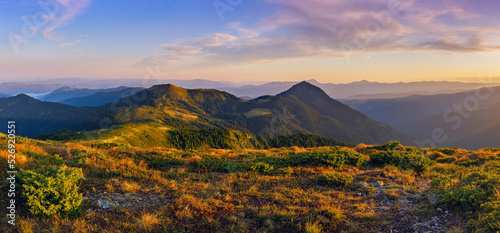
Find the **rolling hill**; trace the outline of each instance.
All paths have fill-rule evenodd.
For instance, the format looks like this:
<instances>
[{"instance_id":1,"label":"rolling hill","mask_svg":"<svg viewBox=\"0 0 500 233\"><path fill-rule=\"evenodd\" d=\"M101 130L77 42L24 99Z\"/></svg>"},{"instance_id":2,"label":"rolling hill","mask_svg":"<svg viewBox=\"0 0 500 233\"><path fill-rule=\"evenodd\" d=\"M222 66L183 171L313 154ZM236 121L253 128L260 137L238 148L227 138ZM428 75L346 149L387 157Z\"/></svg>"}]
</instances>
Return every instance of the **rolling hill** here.
<instances>
[{"instance_id":1,"label":"rolling hill","mask_svg":"<svg viewBox=\"0 0 500 233\"><path fill-rule=\"evenodd\" d=\"M16 96L7 98L0 99L0 119L5 122L9 120L13 120L16 121L16 135L32 137L40 134L47 133L62 129L71 128L88 118L96 114L101 110L87 107L79 108L58 103L44 102L22 94ZM2 128L2 132L6 132L6 130Z\"/></svg>"},{"instance_id":2,"label":"rolling hill","mask_svg":"<svg viewBox=\"0 0 500 233\"><path fill-rule=\"evenodd\" d=\"M319 135L345 142L360 143L377 143L398 140L408 143L413 142L413 137L406 135L391 127L373 120L359 112L331 98L319 88L306 82L302 82L275 96L265 96L249 101L242 100L231 94L215 90L203 89L186 89L171 85L157 85L112 103L97 107L77 107L61 104L42 102L26 96L16 99L8 99L0 104L0 118L29 119L30 125L36 126L38 121L42 124L46 121L54 123L46 124L41 128L22 133L28 136L34 136L44 133L48 133L63 129L82 130L94 130L106 128L115 125L121 125L135 123L157 123L174 129L199 130L213 128L226 128L256 135L268 135L272 137L304 133ZM13 101L17 103L17 107L11 107ZM24 102L29 103L30 107L21 104ZM59 120L65 124L56 124ZM11 111L14 115L6 114Z\"/></svg>"}]
</instances>

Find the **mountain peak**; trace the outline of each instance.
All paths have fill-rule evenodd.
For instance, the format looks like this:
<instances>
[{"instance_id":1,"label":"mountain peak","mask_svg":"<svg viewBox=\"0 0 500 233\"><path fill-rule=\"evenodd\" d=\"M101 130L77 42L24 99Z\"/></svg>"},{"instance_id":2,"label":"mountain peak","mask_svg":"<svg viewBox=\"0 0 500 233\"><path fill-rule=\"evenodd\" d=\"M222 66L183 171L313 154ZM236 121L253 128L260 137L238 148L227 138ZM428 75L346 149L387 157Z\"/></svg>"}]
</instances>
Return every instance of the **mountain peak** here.
<instances>
[{"instance_id":1,"label":"mountain peak","mask_svg":"<svg viewBox=\"0 0 500 233\"><path fill-rule=\"evenodd\" d=\"M158 84L160 85L155 85L148 89L146 89L155 95L159 96L160 95L169 94L186 92L188 90L172 84Z\"/></svg>"},{"instance_id":2,"label":"mountain peak","mask_svg":"<svg viewBox=\"0 0 500 233\"><path fill-rule=\"evenodd\" d=\"M36 99L25 94L18 94L18 95L11 97L8 98L8 99L16 101L20 101L28 103L29 102L40 102L40 101Z\"/></svg>"},{"instance_id":3,"label":"mountain peak","mask_svg":"<svg viewBox=\"0 0 500 233\"><path fill-rule=\"evenodd\" d=\"M293 86L290 89L278 95L280 96L284 96L293 95L299 97L308 96L321 97L325 97L329 98L329 96L320 88L306 81L303 81Z\"/></svg>"}]
</instances>

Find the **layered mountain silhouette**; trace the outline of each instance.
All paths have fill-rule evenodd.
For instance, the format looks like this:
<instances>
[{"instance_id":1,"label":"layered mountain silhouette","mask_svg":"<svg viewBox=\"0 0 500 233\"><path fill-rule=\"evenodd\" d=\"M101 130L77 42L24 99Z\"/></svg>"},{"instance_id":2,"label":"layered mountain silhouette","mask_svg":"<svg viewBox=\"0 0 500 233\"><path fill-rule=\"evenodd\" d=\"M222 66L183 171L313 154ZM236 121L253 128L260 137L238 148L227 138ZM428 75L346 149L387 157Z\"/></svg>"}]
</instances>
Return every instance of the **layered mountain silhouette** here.
<instances>
[{"instance_id":1,"label":"layered mountain silhouette","mask_svg":"<svg viewBox=\"0 0 500 233\"><path fill-rule=\"evenodd\" d=\"M130 87L122 86L114 88L100 89L77 88L73 88L66 86L57 89L46 95L40 97L40 100L47 101L55 102L59 102L73 98L75 98L87 96L103 92L113 92L122 91L127 89Z\"/></svg>"},{"instance_id":2,"label":"layered mountain silhouette","mask_svg":"<svg viewBox=\"0 0 500 233\"><path fill-rule=\"evenodd\" d=\"M32 137L41 134L61 129L72 128L87 119L97 114L102 109L84 107L80 108L68 105L57 103L40 101L24 94L19 94L19 95L12 97L0 99L0 117L1 121L14 120L19 124L16 124L16 131L18 135Z\"/></svg>"},{"instance_id":3,"label":"layered mountain silhouette","mask_svg":"<svg viewBox=\"0 0 500 233\"><path fill-rule=\"evenodd\" d=\"M265 135L276 136L303 133L316 134L346 142L359 143L381 143L393 140L398 140L408 143L412 143L413 137L407 135L390 126L373 120L361 113L331 98L319 88L306 82L302 82L275 96L263 96L253 100L247 101L240 99L230 93L209 89L186 89L171 85L157 85L111 103L97 107L77 107L61 104L39 101L24 95L5 99L0 102L0 119L16 120L20 126L29 123L30 127L19 130L25 135L33 137L43 133L48 133L63 129L80 130L91 130L104 128L116 125L146 122L152 122L176 129L228 128L258 135ZM38 124L45 125L37 128Z\"/></svg>"},{"instance_id":4,"label":"layered mountain silhouette","mask_svg":"<svg viewBox=\"0 0 500 233\"><path fill-rule=\"evenodd\" d=\"M451 147L457 147L471 149L479 149L485 147L500 147L500 135L494 131L500 129L500 118L497 117L500 113L500 87L488 87L454 94L446 94L427 96L421 96L417 95L402 98L386 99L360 100L343 100L343 102L360 111L374 119L393 126L407 133L423 139L432 139L432 132L437 129L443 130L447 140L433 140L436 146Z\"/></svg>"},{"instance_id":5,"label":"layered mountain silhouette","mask_svg":"<svg viewBox=\"0 0 500 233\"><path fill-rule=\"evenodd\" d=\"M116 91L112 91L108 90L103 92L99 92L86 96L71 98L60 101L60 103L81 107L82 106L101 106L110 103L114 102L120 99L137 93L145 89L146 88L132 88L120 89Z\"/></svg>"}]
</instances>

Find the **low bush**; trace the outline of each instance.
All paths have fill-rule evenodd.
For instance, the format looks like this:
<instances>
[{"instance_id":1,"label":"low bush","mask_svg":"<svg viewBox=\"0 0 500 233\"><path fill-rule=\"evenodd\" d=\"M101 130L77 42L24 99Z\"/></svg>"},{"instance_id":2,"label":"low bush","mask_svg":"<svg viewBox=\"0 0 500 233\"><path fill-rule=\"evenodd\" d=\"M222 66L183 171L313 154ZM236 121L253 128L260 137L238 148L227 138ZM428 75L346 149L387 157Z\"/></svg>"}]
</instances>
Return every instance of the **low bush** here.
<instances>
[{"instance_id":1,"label":"low bush","mask_svg":"<svg viewBox=\"0 0 500 233\"><path fill-rule=\"evenodd\" d=\"M497 201L493 201L485 203L481 205L482 213L477 221L476 221L472 224L474 228L480 232L484 232L493 233L500 232L500 201L496 200Z\"/></svg>"},{"instance_id":2,"label":"low bush","mask_svg":"<svg viewBox=\"0 0 500 233\"><path fill-rule=\"evenodd\" d=\"M249 168L250 171L254 171L262 173L268 173L274 170L274 168L273 166L263 162L258 162L250 165Z\"/></svg>"},{"instance_id":3,"label":"low bush","mask_svg":"<svg viewBox=\"0 0 500 233\"><path fill-rule=\"evenodd\" d=\"M93 145L94 148L105 149L110 149L114 147L116 147L120 149L129 149L132 147L128 144L110 143L98 143Z\"/></svg>"},{"instance_id":4,"label":"low bush","mask_svg":"<svg viewBox=\"0 0 500 233\"><path fill-rule=\"evenodd\" d=\"M403 148L400 142L396 141L392 141L381 145L374 146L371 148L378 150L390 151L391 150L396 147Z\"/></svg>"},{"instance_id":5,"label":"low bush","mask_svg":"<svg viewBox=\"0 0 500 233\"><path fill-rule=\"evenodd\" d=\"M22 184L22 195L25 200L30 212L35 215L43 216L64 215L69 213L79 207L82 201L82 194L78 193L78 183L83 176L82 170L79 168L72 168L64 166L60 167L51 166L53 167L45 167L36 171L25 171L21 174Z\"/></svg>"},{"instance_id":6,"label":"low bush","mask_svg":"<svg viewBox=\"0 0 500 233\"><path fill-rule=\"evenodd\" d=\"M456 154L458 152L458 148L432 148L432 151L440 152L440 153L451 156Z\"/></svg>"},{"instance_id":7,"label":"low bush","mask_svg":"<svg viewBox=\"0 0 500 233\"><path fill-rule=\"evenodd\" d=\"M436 163L430 159L419 152L411 151L413 152L388 151L381 152L370 155L370 164L377 166L389 165L393 165L398 167L402 169L410 169L414 170L418 174L420 174L426 170L430 166Z\"/></svg>"},{"instance_id":8,"label":"low bush","mask_svg":"<svg viewBox=\"0 0 500 233\"><path fill-rule=\"evenodd\" d=\"M322 149L315 151L300 153L292 155L287 158L287 161L291 166L308 165L312 166L317 165L325 165L335 167L340 167L348 165L353 166L359 167L363 165L365 161L365 157L361 154L348 149L344 149L339 147L331 147L333 148Z\"/></svg>"},{"instance_id":9,"label":"low bush","mask_svg":"<svg viewBox=\"0 0 500 233\"><path fill-rule=\"evenodd\" d=\"M492 200L495 195L495 188L500 186L500 176L484 171L475 171L460 179L456 178L444 177L433 181L433 186L438 187L441 195L439 199L439 202L459 211L475 211L479 210L480 206L485 203Z\"/></svg>"},{"instance_id":10,"label":"low bush","mask_svg":"<svg viewBox=\"0 0 500 233\"><path fill-rule=\"evenodd\" d=\"M332 187L345 187L353 183L353 178L351 175L336 173L331 173L329 174L325 174L318 177L318 182L323 185L326 185Z\"/></svg>"},{"instance_id":11,"label":"low bush","mask_svg":"<svg viewBox=\"0 0 500 233\"><path fill-rule=\"evenodd\" d=\"M220 157L212 155L202 155L202 159L203 160L197 161L191 164L196 171L203 172L226 172L227 159Z\"/></svg>"}]
</instances>

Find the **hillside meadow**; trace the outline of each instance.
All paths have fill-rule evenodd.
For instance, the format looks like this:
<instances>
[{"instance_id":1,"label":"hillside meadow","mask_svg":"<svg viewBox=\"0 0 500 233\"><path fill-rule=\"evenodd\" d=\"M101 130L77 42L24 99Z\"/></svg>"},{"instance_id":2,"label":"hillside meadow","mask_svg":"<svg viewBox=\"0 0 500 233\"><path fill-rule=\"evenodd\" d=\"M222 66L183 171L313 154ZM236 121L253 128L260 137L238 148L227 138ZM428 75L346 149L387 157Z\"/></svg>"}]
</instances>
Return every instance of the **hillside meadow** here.
<instances>
[{"instance_id":1,"label":"hillside meadow","mask_svg":"<svg viewBox=\"0 0 500 233\"><path fill-rule=\"evenodd\" d=\"M490 148L474 151L452 148L426 148L406 147L396 142L379 145L336 146L312 148L292 147L265 149L212 149L184 150L161 147L141 148L116 143L70 142L45 141L18 137L16 165L19 172L17 181L18 207L18 219L12 227L4 216L0 227L7 232L309 232L498 232L500 228L500 149ZM1 136L0 167L7 167L8 154L5 135ZM7 174L2 172L0 187L4 194L8 188ZM7 195L2 195L2 211L6 209Z\"/></svg>"}]
</instances>

